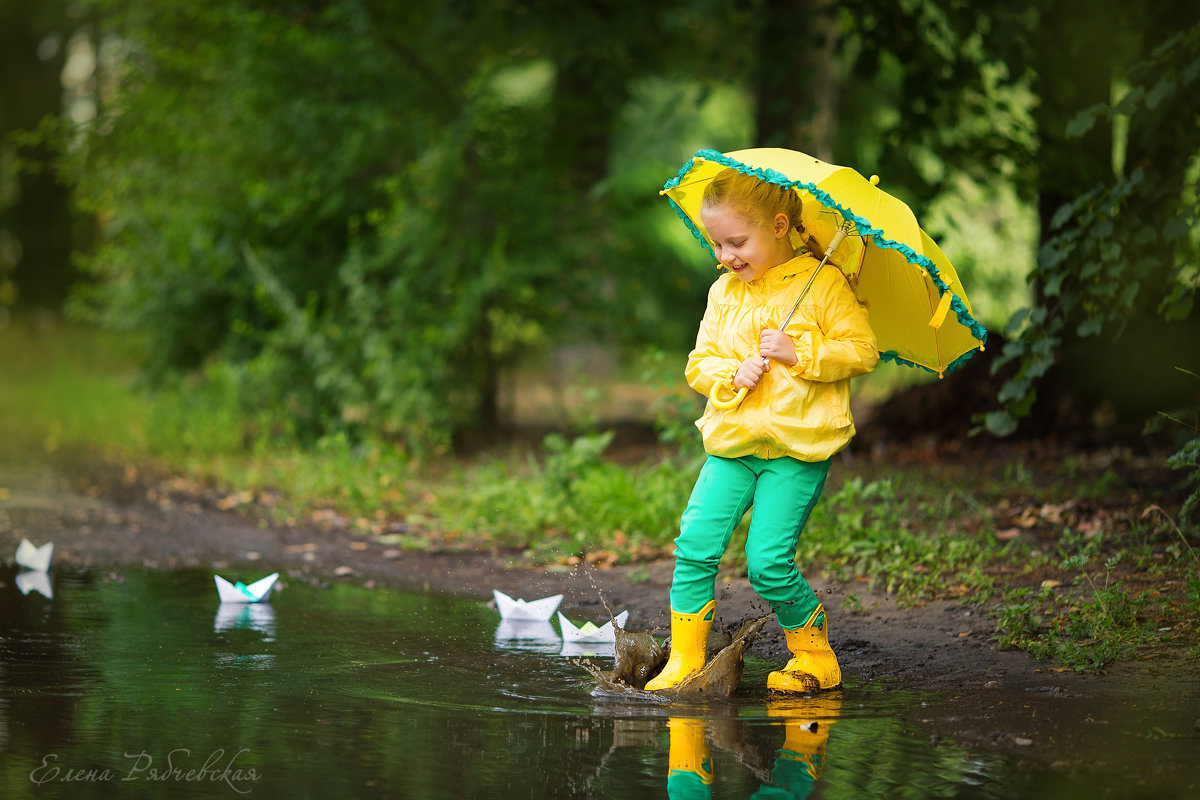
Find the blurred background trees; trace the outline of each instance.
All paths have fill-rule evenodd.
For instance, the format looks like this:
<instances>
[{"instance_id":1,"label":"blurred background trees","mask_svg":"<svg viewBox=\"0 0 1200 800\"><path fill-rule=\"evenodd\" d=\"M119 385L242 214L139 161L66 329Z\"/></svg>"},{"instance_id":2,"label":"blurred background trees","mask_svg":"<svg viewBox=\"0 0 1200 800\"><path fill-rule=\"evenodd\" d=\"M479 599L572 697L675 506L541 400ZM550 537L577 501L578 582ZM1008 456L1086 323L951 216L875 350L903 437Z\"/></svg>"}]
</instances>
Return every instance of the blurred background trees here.
<instances>
[{"instance_id":1,"label":"blurred background trees","mask_svg":"<svg viewBox=\"0 0 1200 800\"><path fill-rule=\"evenodd\" d=\"M521 365L567 345L599 344L614 354L688 350L714 271L656 191L696 149L784 145L882 176L884 188L907 201L954 262L983 322L1000 334L996 401L977 422L1008 434L1039 409L1037 389L1053 378L1087 387L1084 399L1052 413L1090 419L1104 409L1131 425L1164 406L1194 405L1197 387L1178 367L1198 371L1195 343L1197 133L1200 9L1186 2L1092 3L1049 0L1015 11L1006 3L780 0L551 3L547 0L408 4L358 0L91 0L5 0L1 5L0 307L28 312L43 307L147 335L144 362L150 378L228 381L251 408L273 409L287 436L380 434L411 450L445 447L456 433L501 423L500 387Z\"/></svg>"}]
</instances>

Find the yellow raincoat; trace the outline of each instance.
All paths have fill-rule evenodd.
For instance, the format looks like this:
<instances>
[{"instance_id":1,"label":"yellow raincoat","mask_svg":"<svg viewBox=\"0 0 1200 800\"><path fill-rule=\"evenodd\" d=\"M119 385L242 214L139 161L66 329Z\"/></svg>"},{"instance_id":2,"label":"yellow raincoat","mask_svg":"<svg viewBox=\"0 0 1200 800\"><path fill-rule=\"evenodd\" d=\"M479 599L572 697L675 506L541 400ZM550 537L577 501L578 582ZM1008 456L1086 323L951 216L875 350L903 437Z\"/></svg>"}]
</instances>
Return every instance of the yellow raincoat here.
<instances>
[{"instance_id":1,"label":"yellow raincoat","mask_svg":"<svg viewBox=\"0 0 1200 800\"><path fill-rule=\"evenodd\" d=\"M775 363L738 407L722 411L709 403L696 425L701 430L706 453L732 459L749 455L767 459L789 456L808 462L823 461L846 446L856 433L849 406L850 378L872 371L880 359L866 309L860 305L839 268L827 265L816 278L786 329L795 344L798 360L794 368ZM684 373L689 385L707 397L715 382L729 384L744 358L758 355L761 329L780 326L820 262L806 251L791 260L776 266L754 281L744 282L728 272L717 279L710 289L707 308Z\"/></svg>"}]
</instances>

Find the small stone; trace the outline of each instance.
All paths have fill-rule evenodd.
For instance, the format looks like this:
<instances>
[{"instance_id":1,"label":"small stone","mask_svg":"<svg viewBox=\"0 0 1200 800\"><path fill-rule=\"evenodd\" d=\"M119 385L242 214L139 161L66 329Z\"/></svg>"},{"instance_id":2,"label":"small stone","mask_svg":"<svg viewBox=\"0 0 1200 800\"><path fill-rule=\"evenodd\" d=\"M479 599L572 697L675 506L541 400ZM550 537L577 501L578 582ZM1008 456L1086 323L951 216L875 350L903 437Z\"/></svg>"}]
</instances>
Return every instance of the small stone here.
<instances>
[{"instance_id":1,"label":"small stone","mask_svg":"<svg viewBox=\"0 0 1200 800\"><path fill-rule=\"evenodd\" d=\"M1014 744L1021 747L1027 747L1033 745L1033 740L1028 738L1022 737L1014 737Z\"/></svg>"}]
</instances>

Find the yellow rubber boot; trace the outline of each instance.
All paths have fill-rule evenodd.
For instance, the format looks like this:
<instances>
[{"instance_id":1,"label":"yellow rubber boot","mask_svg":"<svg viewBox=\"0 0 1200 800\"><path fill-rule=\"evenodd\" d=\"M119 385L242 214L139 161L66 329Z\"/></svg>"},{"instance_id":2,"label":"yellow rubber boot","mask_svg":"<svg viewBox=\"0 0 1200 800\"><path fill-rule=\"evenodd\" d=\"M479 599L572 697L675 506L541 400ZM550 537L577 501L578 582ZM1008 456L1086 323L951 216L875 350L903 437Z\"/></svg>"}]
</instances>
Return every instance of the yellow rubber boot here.
<instances>
[{"instance_id":1,"label":"yellow rubber boot","mask_svg":"<svg viewBox=\"0 0 1200 800\"><path fill-rule=\"evenodd\" d=\"M668 723L670 738L668 788L683 789L689 784L711 785L713 781L713 768L706 736L705 723L701 719L669 718ZM669 796L689 796L688 792L672 791ZM692 792L690 796L701 796L707 792L698 793Z\"/></svg>"},{"instance_id":2,"label":"yellow rubber boot","mask_svg":"<svg viewBox=\"0 0 1200 800\"><path fill-rule=\"evenodd\" d=\"M671 625L671 648L668 660L662 671L645 685L645 690L652 691L676 687L689 675L702 669L705 663L706 642L713 623L715 608L715 600L709 602L696 614L683 614L672 610Z\"/></svg>"},{"instance_id":3,"label":"yellow rubber boot","mask_svg":"<svg viewBox=\"0 0 1200 800\"><path fill-rule=\"evenodd\" d=\"M793 630L784 629L787 646L794 656L783 669L769 674L767 684L768 690L786 692L810 692L838 687L841 683L841 671L835 655L828 642L828 628L823 605L818 605L804 626Z\"/></svg>"}]
</instances>

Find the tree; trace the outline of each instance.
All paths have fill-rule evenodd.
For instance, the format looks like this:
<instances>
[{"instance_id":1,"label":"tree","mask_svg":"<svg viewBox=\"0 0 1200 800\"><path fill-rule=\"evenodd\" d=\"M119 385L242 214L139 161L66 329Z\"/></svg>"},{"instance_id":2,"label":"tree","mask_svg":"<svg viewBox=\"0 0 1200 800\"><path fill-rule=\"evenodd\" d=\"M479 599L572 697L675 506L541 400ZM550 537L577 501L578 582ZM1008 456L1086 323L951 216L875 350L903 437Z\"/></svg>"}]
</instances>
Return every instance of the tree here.
<instances>
[{"instance_id":1,"label":"tree","mask_svg":"<svg viewBox=\"0 0 1200 800\"><path fill-rule=\"evenodd\" d=\"M196 369L217 370L257 406L276 409L287 425L309 439L333 430L380 432L412 448L443 447L456 429L494 423L498 371L524 349L543 343L568 320L586 322L612 301L611 223L605 209L612 133L635 78L674 51L642 47L664 30L622 4L577 4L567 12L539 13L539 4L447 2L419 8L358 0L308 4L242 0L183 5L163 0L106 0L108 42L127 51L121 89L74 164L84 204L105 222L105 240L84 262L97 283L78 297L78 308L107 324L155 332L149 372L161 378ZM675 9L669 4L655 8L667 20Z\"/></svg>"},{"instance_id":2,"label":"tree","mask_svg":"<svg viewBox=\"0 0 1200 800\"><path fill-rule=\"evenodd\" d=\"M1061 128L1046 122L1046 137L1072 158L1045 159L1044 169L1078 162L1077 154L1091 154L1089 170L1077 169L1072 180L1045 192L1043 241L1031 283L1036 290L1032 304L1016 314L1008 326L1011 339L994 368L1016 368L997 396L1002 408L988 415L987 427L995 433L1010 434L1035 407L1038 385L1060 361L1076 387L1107 399L1143 418L1173 403L1196 401L1195 385L1174 367L1198 368L1194 349L1172 344L1196 340L1197 236L1196 158L1200 151L1200 138L1193 98L1200 72L1200 21L1194 8L1164 9L1174 25L1161 25L1151 16L1142 32L1145 54L1121 76L1128 86L1116 99L1089 97L1071 107ZM1113 163L1112 132L1125 131L1125 147Z\"/></svg>"},{"instance_id":3,"label":"tree","mask_svg":"<svg viewBox=\"0 0 1200 800\"><path fill-rule=\"evenodd\" d=\"M17 134L36 130L47 120L52 123L64 113L63 73L68 44L88 20L71 15L63 0L14 0L0 4L0 133L0 309L18 304L27 308L60 308L76 275L70 259L74 235L70 190L53 172L53 151L39 140Z\"/></svg>"}]
</instances>

